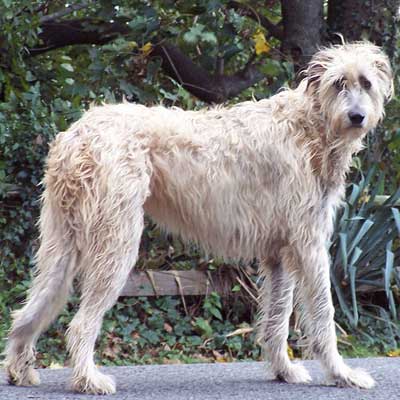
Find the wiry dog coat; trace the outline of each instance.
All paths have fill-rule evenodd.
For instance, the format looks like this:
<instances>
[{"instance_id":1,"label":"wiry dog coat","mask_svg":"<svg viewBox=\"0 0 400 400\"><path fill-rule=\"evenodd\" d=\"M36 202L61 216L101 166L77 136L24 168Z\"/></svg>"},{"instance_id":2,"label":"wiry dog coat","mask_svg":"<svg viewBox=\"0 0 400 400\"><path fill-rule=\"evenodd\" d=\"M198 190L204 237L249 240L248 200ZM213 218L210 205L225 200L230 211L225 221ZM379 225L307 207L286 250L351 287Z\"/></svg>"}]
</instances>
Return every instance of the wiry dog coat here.
<instances>
[{"instance_id":1,"label":"wiry dog coat","mask_svg":"<svg viewBox=\"0 0 400 400\"><path fill-rule=\"evenodd\" d=\"M233 107L196 112L128 104L110 105L91 109L67 131L59 134L52 145L48 158L41 216L41 245L37 255L37 272L25 306L16 312L7 347L6 367L10 382L21 385L38 383L38 374L33 368L35 342L39 335L56 316L65 303L74 277L78 275L81 286L81 305L68 330L68 347L72 357L74 389L90 393L110 393L116 391L113 379L98 372L93 360L94 347L104 313L115 303L129 273L136 262L145 212L167 230L199 243L208 251L227 257L247 260L259 258L265 278L261 296L263 306L259 336L275 376L288 382L307 382L310 378L305 368L289 360L286 346L289 318L292 311L294 286L297 285L311 351L323 364L329 376L337 385L370 388L374 382L367 373L347 367L337 351L329 277L329 259L326 244L332 232L332 219L344 193L345 173L349 169L352 154L361 148L363 138L384 115L384 103L392 94L392 73L387 57L376 47L366 42L322 49L313 58L299 87L294 90L284 90L267 100L241 103Z\"/></svg>"}]
</instances>

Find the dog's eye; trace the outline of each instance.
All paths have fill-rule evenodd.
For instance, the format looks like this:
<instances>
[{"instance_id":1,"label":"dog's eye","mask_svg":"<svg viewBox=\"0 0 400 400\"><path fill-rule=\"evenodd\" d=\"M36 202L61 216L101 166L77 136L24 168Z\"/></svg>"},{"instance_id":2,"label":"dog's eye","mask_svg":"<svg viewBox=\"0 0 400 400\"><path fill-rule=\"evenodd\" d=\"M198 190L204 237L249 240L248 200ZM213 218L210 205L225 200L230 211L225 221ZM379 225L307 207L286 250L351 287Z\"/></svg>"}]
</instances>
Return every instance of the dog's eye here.
<instances>
[{"instance_id":1,"label":"dog's eye","mask_svg":"<svg viewBox=\"0 0 400 400\"><path fill-rule=\"evenodd\" d=\"M344 81L343 79L339 79L335 81L333 85L334 86L336 90L340 91L343 90L344 86Z\"/></svg>"},{"instance_id":2,"label":"dog's eye","mask_svg":"<svg viewBox=\"0 0 400 400\"><path fill-rule=\"evenodd\" d=\"M369 90L371 87L371 82L367 79L364 77L360 77L360 83L361 85L365 90Z\"/></svg>"}]
</instances>

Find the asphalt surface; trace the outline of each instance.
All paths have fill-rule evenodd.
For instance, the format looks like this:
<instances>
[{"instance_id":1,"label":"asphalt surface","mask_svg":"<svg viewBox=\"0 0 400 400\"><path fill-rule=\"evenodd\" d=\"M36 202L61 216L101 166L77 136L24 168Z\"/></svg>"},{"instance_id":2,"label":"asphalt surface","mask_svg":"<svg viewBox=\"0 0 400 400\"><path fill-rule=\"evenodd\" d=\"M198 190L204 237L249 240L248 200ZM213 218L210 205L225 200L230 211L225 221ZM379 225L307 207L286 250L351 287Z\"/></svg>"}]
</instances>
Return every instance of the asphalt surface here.
<instances>
[{"instance_id":1,"label":"asphalt surface","mask_svg":"<svg viewBox=\"0 0 400 400\"><path fill-rule=\"evenodd\" d=\"M39 387L15 387L6 384L4 372L0 370L0 400L49 400L68 400L100 398L118 400L126 399L149 400L207 400L211 399L228 400L234 399L247 400L268 400L272 399L287 400L321 400L325 399L366 400L400 400L400 358L375 358L373 359L358 359L348 360L348 364L366 369L371 373L377 382L377 386L372 390L345 389L323 385L323 376L319 364L314 361L305 361L304 365L308 368L313 378L313 383L305 385L291 385L273 380L269 377L264 364L257 362L246 362L211 364L133 366L131 367L119 367L101 368L104 373L115 375L117 382L117 393L109 396L98 396L77 394L68 390L68 379L71 373L70 369L40 370L42 382Z\"/></svg>"}]
</instances>

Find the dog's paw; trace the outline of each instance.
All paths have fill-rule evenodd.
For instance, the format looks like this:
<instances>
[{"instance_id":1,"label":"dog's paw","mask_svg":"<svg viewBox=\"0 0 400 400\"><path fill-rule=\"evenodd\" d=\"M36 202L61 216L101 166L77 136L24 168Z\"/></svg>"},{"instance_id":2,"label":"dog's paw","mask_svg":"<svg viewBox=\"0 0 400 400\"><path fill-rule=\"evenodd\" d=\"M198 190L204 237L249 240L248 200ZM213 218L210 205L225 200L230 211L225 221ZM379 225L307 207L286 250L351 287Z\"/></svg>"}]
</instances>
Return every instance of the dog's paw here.
<instances>
[{"instance_id":1,"label":"dog's paw","mask_svg":"<svg viewBox=\"0 0 400 400\"><path fill-rule=\"evenodd\" d=\"M39 372L34 369L33 367L29 367L23 370L19 370L15 369L10 366L9 365L6 369L8 383L12 385L21 386L25 386L40 385L40 377Z\"/></svg>"},{"instance_id":2,"label":"dog's paw","mask_svg":"<svg viewBox=\"0 0 400 400\"><path fill-rule=\"evenodd\" d=\"M332 377L334 384L339 387L351 387L365 389L369 389L375 386L375 382L373 378L365 371L361 369L356 369L346 368L346 371L342 374Z\"/></svg>"},{"instance_id":3,"label":"dog's paw","mask_svg":"<svg viewBox=\"0 0 400 400\"><path fill-rule=\"evenodd\" d=\"M40 384L40 375L38 371L32 367L30 367L27 372L27 378L30 386L31 385L35 385L35 386Z\"/></svg>"},{"instance_id":4,"label":"dog's paw","mask_svg":"<svg viewBox=\"0 0 400 400\"><path fill-rule=\"evenodd\" d=\"M103 374L96 370L91 372L90 376L78 376L73 378L72 383L72 390L83 393L99 395L103 395L114 394L116 391L116 385L113 377Z\"/></svg>"},{"instance_id":5,"label":"dog's paw","mask_svg":"<svg viewBox=\"0 0 400 400\"><path fill-rule=\"evenodd\" d=\"M276 379L290 383L298 384L301 383L307 383L311 382L311 377L309 373L305 367L300 364L290 364L290 366L283 371L276 373Z\"/></svg>"}]
</instances>

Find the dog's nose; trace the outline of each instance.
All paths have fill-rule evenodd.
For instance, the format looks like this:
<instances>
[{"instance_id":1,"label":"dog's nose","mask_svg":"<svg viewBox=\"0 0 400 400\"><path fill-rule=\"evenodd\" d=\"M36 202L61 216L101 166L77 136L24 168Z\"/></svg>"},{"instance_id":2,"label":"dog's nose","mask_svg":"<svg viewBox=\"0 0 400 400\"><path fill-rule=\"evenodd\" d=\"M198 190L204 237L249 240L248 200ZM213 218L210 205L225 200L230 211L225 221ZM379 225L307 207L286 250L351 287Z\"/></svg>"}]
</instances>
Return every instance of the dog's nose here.
<instances>
[{"instance_id":1,"label":"dog's nose","mask_svg":"<svg viewBox=\"0 0 400 400\"><path fill-rule=\"evenodd\" d=\"M352 125L356 126L360 126L362 123L365 117L365 115L364 115L359 112L349 112L348 115Z\"/></svg>"}]
</instances>

